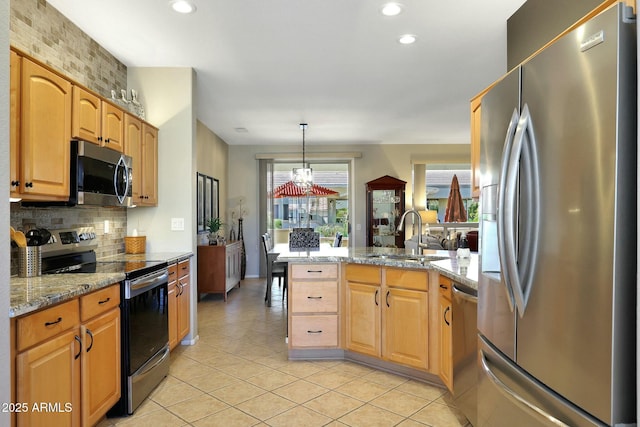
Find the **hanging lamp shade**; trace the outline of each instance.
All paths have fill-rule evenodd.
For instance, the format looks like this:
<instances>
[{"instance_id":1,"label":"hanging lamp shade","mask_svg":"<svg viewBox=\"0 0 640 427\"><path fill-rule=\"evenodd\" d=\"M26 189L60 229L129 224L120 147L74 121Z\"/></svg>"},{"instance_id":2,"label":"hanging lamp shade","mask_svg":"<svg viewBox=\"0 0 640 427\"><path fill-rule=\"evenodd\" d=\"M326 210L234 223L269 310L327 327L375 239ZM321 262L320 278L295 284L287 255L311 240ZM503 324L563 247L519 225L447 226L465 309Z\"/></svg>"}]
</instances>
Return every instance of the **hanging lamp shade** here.
<instances>
[{"instance_id":1,"label":"hanging lamp shade","mask_svg":"<svg viewBox=\"0 0 640 427\"><path fill-rule=\"evenodd\" d=\"M293 168L292 175L292 180L295 185L306 191L310 190L313 184L312 168L306 167L305 154L305 135L308 124L304 123L300 123L300 127L302 130L302 168Z\"/></svg>"}]
</instances>

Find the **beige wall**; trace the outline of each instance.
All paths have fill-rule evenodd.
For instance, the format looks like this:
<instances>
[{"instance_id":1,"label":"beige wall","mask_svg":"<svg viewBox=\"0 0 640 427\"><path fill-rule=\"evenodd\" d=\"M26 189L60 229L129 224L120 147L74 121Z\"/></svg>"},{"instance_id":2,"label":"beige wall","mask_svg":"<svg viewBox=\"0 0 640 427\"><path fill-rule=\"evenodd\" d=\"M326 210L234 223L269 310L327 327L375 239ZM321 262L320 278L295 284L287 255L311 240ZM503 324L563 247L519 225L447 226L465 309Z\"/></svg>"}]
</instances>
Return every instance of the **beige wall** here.
<instances>
[{"instance_id":1,"label":"beige wall","mask_svg":"<svg viewBox=\"0 0 640 427\"><path fill-rule=\"evenodd\" d=\"M197 164L196 169L199 172L219 180L219 215L225 224L229 224L231 220L229 211L228 194L228 181L227 177L228 165L228 146L225 141L220 138L201 122L197 120L196 137ZM228 236L229 229L224 227L225 235Z\"/></svg>"},{"instance_id":2,"label":"beige wall","mask_svg":"<svg viewBox=\"0 0 640 427\"><path fill-rule=\"evenodd\" d=\"M350 145L314 147L307 149L313 159L322 157L322 153L349 152L360 152L362 157L353 159L351 225L350 244L361 246L366 245L364 231L356 229L358 224L364 227L366 212L365 183L381 176L388 175L407 181L406 194L406 202L408 209L411 205L411 181L412 161L420 161L444 163L470 163L470 144L443 144L441 145ZM247 253L247 277L259 277L259 262L261 254L259 247L259 228L258 207L260 194L258 194L258 171L256 154L273 153L297 153L301 150L296 146L244 146L230 145L229 150L229 170L228 181L234 185L229 185L229 198L233 199L241 196L246 198L248 214L243 224L245 246Z\"/></svg>"}]
</instances>

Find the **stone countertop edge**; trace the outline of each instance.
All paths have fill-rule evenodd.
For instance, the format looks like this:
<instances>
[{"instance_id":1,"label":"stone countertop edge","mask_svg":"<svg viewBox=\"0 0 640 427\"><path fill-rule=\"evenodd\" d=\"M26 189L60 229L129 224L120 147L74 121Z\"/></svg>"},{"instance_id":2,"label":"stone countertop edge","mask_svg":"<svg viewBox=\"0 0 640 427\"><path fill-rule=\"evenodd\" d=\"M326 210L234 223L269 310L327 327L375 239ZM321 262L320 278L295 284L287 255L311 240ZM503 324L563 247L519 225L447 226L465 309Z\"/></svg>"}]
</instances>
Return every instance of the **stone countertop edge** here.
<instances>
[{"instance_id":1,"label":"stone countertop edge","mask_svg":"<svg viewBox=\"0 0 640 427\"><path fill-rule=\"evenodd\" d=\"M14 275L10 279L10 300L9 317L12 318L24 315L83 295L123 281L126 276L122 273L87 273L85 274L59 274L45 275L29 278L20 278ZM170 253L122 254L101 259L113 261L166 261L170 264L188 259L194 255L190 252L172 252Z\"/></svg>"}]
</instances>

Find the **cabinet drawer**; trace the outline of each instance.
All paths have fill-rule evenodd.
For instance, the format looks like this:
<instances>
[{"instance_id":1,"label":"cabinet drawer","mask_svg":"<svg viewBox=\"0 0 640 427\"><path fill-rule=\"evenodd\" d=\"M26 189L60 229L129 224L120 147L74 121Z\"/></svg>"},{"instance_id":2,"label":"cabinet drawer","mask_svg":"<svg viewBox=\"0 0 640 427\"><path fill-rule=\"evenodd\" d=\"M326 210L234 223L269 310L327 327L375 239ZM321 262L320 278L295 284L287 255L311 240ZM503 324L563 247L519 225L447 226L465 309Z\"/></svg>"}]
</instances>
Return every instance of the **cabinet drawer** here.
<instances>
[{"instance_id":1,"label":"cabinet drawer","mask_svg":"<svg viewBox=\"0 0 640 427\"><path fill-rule=\"evenodd\" d=\"M299 282L291 285L289 290L291 299L291 313L317 313L338 312L338 289L337 282Z\"/></svg>"},{"instance_id":2,"label":"cabinet drawer","mask_svg":"<svg viewBox=\"0 0 640 427\"><path fill-rule=\"evenodd\" d=\"M338 275L338 265L334 263L328 264L310 264L303 263L299 264L291 264L291 273L293 279L337 279Z\"/></svg>"},{"instance_id":3,"label":"cabinet drawer","mask_svg":"<svg viewBox=\"0 0 640 427\"><path fill-rule=\"evenodd\" d=\"M444 276L440 275L439 278L439 291L440 295L451 300L452 286L452 281L448 278Z\"/></svg>"},{"instance_id":4,"label":"cabinet drawer","mask_svg":"<svg viewBox=\"0 0 640 427\"><path fill-rule=\"evenodd\" d=\"M190 263L188 259L183 261L182 261L177 264L178 276L180 278L187 276L190 272Z\"/></svg>"},{"instance_id":5,"label":"cabinet drawer","mask_svg":"<svg viewBox=\"0 0 640 427\"><path fill-rule=\"evenodd\" d=\"M178 278L178 265L179 264L175 263L174 264L170 264L168 267L168 281L169 283L176 282Z\"/></svg>"},{"instance_id":6,"label":"cabinet drawer","mask_svg":"<svg viewBox=\"0 0 640 427\"><path fill-rule=\"evenodd\" d=\"M80 317L82 321L87 320L112 308L118 307L120 300L120 284L115 284L115 285L93 292L80 298Z\"/></svg>"},{"instance_id":7,"label":"cabinet drawer","mask_svg":"<svg viewBox=\"0 0 640 427\"><path fill-rule=\"evenodd\" d=\"M375 266L355 264L347 264L346 267L345 277L347 281L362 283L374 284L378 285L381 284L381 268Z\"/></svg>"},{"instance_id":8,"label":"cabinet drawer","mask_svg":"<svg viewBox=\"0 0 640 427\"><path fill-rule=\"evenodd\" d=\"M291 316L291 347L337 347L338 343L338 315L315 315L313 316Z\"/></svg>"},{"instance_id":9,"label":"cabinet drawer","mask_svg":"<svg viewBox=\"0 0 640 427\"><path fill-rule=\"evenodd\" d=\"M17 348L18 352L59 334L79 324L79 299L75 299L17 319Z\"/></svg>"},{"instance_id":10,"label":"cabinet drawer","mask_svg":"<svg viewBox=\"0 0 640 427\"><path fill-rule=\"evenodd\" d=\"M386 285L389 287L402 287L400 288L428 291L428 273L426 271L386 268Z\"/></svg>"}]
</instances>

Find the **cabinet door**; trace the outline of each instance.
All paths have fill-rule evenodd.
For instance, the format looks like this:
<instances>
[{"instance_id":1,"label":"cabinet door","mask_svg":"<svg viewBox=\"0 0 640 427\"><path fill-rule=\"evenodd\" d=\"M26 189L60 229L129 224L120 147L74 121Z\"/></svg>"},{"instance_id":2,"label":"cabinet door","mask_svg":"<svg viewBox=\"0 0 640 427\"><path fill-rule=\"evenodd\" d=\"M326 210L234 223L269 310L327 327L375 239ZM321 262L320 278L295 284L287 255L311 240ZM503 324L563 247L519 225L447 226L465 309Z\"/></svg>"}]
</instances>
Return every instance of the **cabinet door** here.
<instances>
[{"instance_id":1,"label":"cabinet door","mask_svg":"<svg viewBox=\"0 0 640 427\"><path fill-rule=\"evenodd\" d=\"M480 193L480 180L479 176L480 168L480 150L481 128L481 103L482 95L480 95L471 100L470 108L471 108L470 122L471 134L471 162L472 184L472 196L475 198L479 197Z\"/></svg>"},{"instance_id":2,"label":"cabinet door","mask_svg":"<svg viewBox=\"0 0 640 427\"><path fill-rule=\"evenodd\" d=\"M423 369L427 369L428 365L428 296L427 292L390 288L385 291L383 304L384 310L384 320L385 328L383 357L388 360Z\"/></svg>"},{"instance_id":3,"label":"cabinet door","mask_svg":"<svg viewBox=\"0 0 640 427\"><path fill-rule=\"evenodd\" d=\"M80 356L83 350L80 344L79 329L76 327L71 330L17 355L16 360L17 379L16 384L16 396L17 402L28 404L28 411L17 413L17 422L19 426L80 426L81 406L80 386L81 362ZM40 410L34 410L34 405Z\"/></svg>"},{"instance_id":4,"label":"cabinet door","mask_svg":"<svg viewBox=\"0 0 640 427\"><path fill-rule=\"evenodd\" d=\"M177 325L178 331L178 342L188 334L190 327L190 276L186 276L179 279L179 284L178 289L179 295L177 299L178 306L178 320Z\"/></svg>"},{"instance_id":5,"label":"cabinet door","mask_svg":"<svg viewBox=\"0 0 640 427\"><path fill-rule=\"evenodd\" d=\"M21 60L20 56L10 50L10 114L9 118L10 126L10 146L9 150L10 158L10 191L11 197L19 197L20 171L19 159L20 117L20 88Z\"/></svg>"},{"instance_id":6,"label":"cabinet door","mask_svg":"<svg viewBox=\"0 0 640 427\"><path fill-rule=\"evenodd\" d=\"M140 120L128 114L125 114L125 125L124 148L124 152L132 158L132 172L133 176L132 187L132 197L135 204L139 203L141 195L142 165L142 147L141 143L142 135L142 124Z\"/></svg>"},{"instance_id":7,"label":"cabinet door","mask_svg":"<svg viewBox=\"0 0 640 427\"><path fill-rule=\"evenodd\" d=\"M439 298L440 320L440 367L439 376L450 391L453 391L452 374L453 365L452 360L452 330L451 323L452 319L451 306L451 301L441 294Z\"/></svg>"},{"instance_id":8,"label":"cabinet door","mask_svg":"<svg viewBox=\"0 0 640 427\"><path fill-rule=\"evenodd\" d=\"M83 425L87 426L96 424L100 419L119 399L121 395L121 385L120 332L120 313L119 308L115 308L82 325L81 329L83 346L82 363L82 411Z\"/></svg>"},{"instance_id":9,"label":"cabinet door","mask_svg":"<svg viewBox=\"0 0 640 427\"><path fill-rule=\"evenodd\" d=\"M102 144L107 147L119 152L124 152L124 112L117 107L107 102L102 102Z\"/></svg>"},{"instance_id":10,"label":"cabinet door","mask_svg":"<svg viewBox=\"0 0 640 427\"><path fill-rule=\"evenodd\" d=\"M351 282L347 282L347 291L346 302L347 306L346 315L346 347L350 350L378 357L381 357L381 326L380 287Z\"/></svg>"},{"instance_id":11,"label":"cabinet door","mask_svg":"<svg viewBox=\"0 0 640 427\"><path fill-rule=\"evenodd\" d=\"M71 120L72 88L71 83L54 73L24 58L22 62L21 97L21 137L20 158L21 168L20 191L27 200L67 200L69 196Z\"/></svg>"},{"instance_id":12,"label":"cabinet door","mask_svg":"<svg viewBox=\"0 0 640 427\"><path fill-rule=\"evenodd\" d=\"M142 131L142 189L141 193L142 197L141 205L152 206L156 206L158 202L157 191L158 167L158 133L156 129L143 122Z\"/></svg>"},{"instance_id":13,"label":"cabinet door","mask_svg":"<svg viewBox=\"0 0 640 427\"><path fill-rule=\"evenodd\" d=\"M179 294L176 280L168 285L168 315L169 337L169 343L170 351L177 346L178 340L178 303L177 299Z\"/></svg>"},{"instance_id":14,"label":"cabinet door","mask_svg":"<svg viewBox=\"0 0 640 427\"><path fill-rule=\"evenodd\" d=\"M97 96L77 86L73 86L72 126L72 137L91 142L95 144L100 144L101 140L101 122L102 118L101 111L101 99Z\"/></svg>"}]
</instances>

